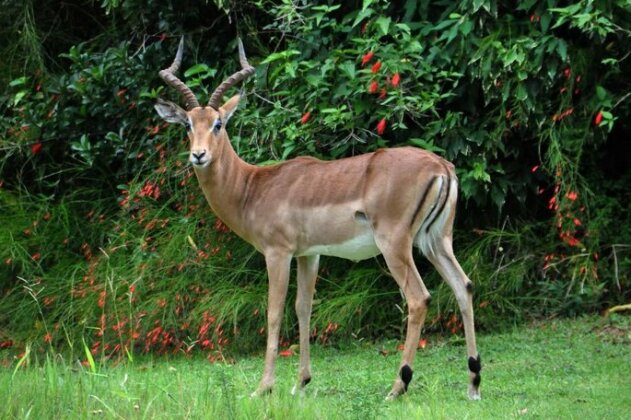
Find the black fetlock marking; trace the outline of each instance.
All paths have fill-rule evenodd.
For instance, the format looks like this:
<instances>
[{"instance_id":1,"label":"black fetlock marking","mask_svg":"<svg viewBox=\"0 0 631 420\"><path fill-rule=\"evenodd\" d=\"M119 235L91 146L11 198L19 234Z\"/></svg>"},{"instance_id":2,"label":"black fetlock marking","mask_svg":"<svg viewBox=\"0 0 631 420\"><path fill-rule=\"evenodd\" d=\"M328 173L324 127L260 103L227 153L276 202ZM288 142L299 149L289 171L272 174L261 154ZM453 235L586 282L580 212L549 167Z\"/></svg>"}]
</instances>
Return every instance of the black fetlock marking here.
<instances>
[{"instance_id":1,"label":"black fetlock marking","mask_svg":"<svg viewBox=\"0 0 631 420\"><path fill-rule=\"evenodd\" d=\"M472 383L474 386L474 387L478 388L481 382L481 375L478 373L476 373L472 381Z\"/></svg>"},{"instance_id":2,"label":"black fetlock marking","mask_svg":"<svg viewBox=\"0 0 631 420\"><path fill-rule=\"evenodd\" d=\"M468 362L469 370L474 373L478 374L481 370L481 362L480 357L478 354L477 358L471 357L469 357Z\"/></svg>"},{"instance_id":3,"label":"black fetlock marking","mask_svg":"<svg viewBox=\"0 0 631 420\"><path fill-rule=\"evenodd\" d=\"M480 373L481 369L481 362L480 357L478 354L477 358L471 357L469 357L468 362L469 369L474 375L473 380L472 378L472 383L475 388L478 388L481 382L481 377Z\"/></svg>"},{"instance_id":4,"label":"black fetlock marking","mask_svg":"<svg viewBox=\"0 0 631 420\"><path fill-rule=\"evenodd\" d=\"M472 282L468 282L466 285L466 288L469 293L473 293L474 286Z\"/></svg>"},{"instance_id":5,"label":"black fetlock marking","mask_svg":"<svg viewBox=\"0 0 631 420\"><path fill-rule=\"evenodd\" d=\"M413 375L413 371L408 365L405 365L401 368L400 373L400 377L401 379L404 383L404 389L407 393L408 386L412 379Z\"/></svg>"},{"instance_id":6,"label":"black fetlock marking","mask_svg":"<svg viewBox=\"0 0 631 420\"><path fill-rule=\"evenodd\" d=\"M432 296L431 295L427 297L425 302L427 306L429 306L432 300Z\"/></svg>"},{"instance_id":7,"label":"black fetlock marking","mask_svg":"<svg viewBox=\"0 0 631 420\"><path fill-rule=\"evenodd\" d=\"M311 377L306 377L308 378L303 379L301 383L301 387L303 387L303 388L311 382Z\"/></svg>"}]
</instances>

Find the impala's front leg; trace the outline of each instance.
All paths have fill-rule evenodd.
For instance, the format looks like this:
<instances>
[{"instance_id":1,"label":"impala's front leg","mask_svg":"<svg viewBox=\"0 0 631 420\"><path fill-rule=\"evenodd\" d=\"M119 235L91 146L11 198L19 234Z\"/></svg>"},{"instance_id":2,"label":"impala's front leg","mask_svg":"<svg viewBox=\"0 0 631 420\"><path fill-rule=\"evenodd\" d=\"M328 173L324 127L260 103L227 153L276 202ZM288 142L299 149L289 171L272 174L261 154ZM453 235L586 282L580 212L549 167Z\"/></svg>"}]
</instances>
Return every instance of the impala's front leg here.
<instances>
[{"instance_id":1,"label":"impala's front leg","mask_svg":"<svg viewBox=\"0 0 631 420\"><path fill-rule=\"evenodd\" d=\"M297 257L297 294L295 307L299 323L300 351L300 364L298 378L298 384L291 390L294 395L298 389L302 390L311 380L310 361L310 321L313 298L319 263L319 255L314 256Z\"/></svg>"},{"instance_id":2,"label":"impala's front leg","mask_svg":"<svg viewBox=\"0 0 631 420\"><path fill-rule=\"evenodd\" d=\"M279 335L283 314L283 310L287 292L290 268L291 256L289 253L277 250L267 251L265 256L268 274L269 287L268 294L268 307L267 311L268 327L267 343L263 376L259 385L253 396L261 395L266 393L271 392L274 382L274 376L275 364L278 351Z\"/></svg>"}]
</instances>

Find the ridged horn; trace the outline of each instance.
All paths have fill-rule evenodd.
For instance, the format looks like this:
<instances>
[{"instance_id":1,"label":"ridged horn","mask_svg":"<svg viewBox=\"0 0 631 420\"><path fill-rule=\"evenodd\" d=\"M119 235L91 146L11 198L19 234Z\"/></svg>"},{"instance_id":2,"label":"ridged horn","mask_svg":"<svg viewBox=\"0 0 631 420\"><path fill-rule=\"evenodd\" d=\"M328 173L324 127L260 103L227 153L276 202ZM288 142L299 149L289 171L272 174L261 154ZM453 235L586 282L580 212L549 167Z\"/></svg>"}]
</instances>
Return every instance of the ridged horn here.
<instances>
[{"instance_id":1,"label":"ridged horn","mask_svg":"<svg viewBox=\"0 0 631 420\"><path fill-rule=\"evenodd\" d=\"M164 69L159 72L160 77L169 85L176 89L185 98L186 104L186 108L189 109L200 106L200 105L195 95L189 87L178 78L175 74L180 67L183 55L184 41L184 37L182 37L174 60L170 67Z\"/></svg>"},{"instance_id":2,"label":"ridged horn","mask_svg":"<svg viewBox=\"0 0 631 420\"><path fill-rule=\"evenodd\" d=\"M224 93L230 88L255 73L255 68L250 65L247 60L242 42L240 38L238 38L239 59L242 69L232 75L221 83L214 91L209 101L208 105L216 110L219 108Z\"/></svg>"}]
</instances>

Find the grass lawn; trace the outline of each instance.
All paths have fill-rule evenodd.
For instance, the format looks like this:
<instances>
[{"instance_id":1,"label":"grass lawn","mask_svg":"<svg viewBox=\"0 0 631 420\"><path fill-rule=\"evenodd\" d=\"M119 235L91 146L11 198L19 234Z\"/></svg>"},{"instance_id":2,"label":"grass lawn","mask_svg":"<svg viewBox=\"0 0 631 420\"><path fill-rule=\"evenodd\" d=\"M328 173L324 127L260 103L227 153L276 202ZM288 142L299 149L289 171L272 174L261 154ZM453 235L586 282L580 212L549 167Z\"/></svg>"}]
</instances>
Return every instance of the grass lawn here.
<instances>
[{"instance_id":1,"label":"grass lawn","mask_svg":"<svg viewBox=\"0 0 631 420\"><path fill-rule=\"evenodd\" d=\"M429 336L426 348L419 351L409 392L395 402L385 402L384 398L397 371L399 360L395 342L348 344L341 349L313 346L313 379L305 395L292 397L290 391L296 376L298 357L280 358L277 370L277 386L271 396L254 399L248 397L257 384L263 363L261 355L238 359L234 364L210 363L203 359L141 359L123 365L97 367L97 373L60 359L33 367L15 369L16 362L0 369L0 418L202 418L225 419L238 418L311 419L356 418L360 419L417 418L549 418L612 419L631 418L631 321L628 316L608 319L591 317L577 320L545 321L518 327L508 332L479 334L479 347L483 364L482 377L482 401L469 401L466 397L467 375L464 339Z\"/></svg>"}]
</instances>

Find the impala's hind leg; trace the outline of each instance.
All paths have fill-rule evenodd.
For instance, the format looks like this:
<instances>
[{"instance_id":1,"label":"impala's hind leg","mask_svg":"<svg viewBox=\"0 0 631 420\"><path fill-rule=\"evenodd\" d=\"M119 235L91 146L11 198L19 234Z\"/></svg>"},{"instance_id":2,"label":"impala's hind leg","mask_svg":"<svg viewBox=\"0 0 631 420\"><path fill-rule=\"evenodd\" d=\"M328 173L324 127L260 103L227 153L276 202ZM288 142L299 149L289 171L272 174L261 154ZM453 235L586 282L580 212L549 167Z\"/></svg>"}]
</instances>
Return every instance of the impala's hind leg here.
<instances>
[{"instance_id":1,"label":"impala's hind leg","mask_svg":"<svg viewBox=\"0 0 631 420\"><path fill-rule=\"evenodd\" d=\"M406 236L404 240L394 242L377 238L377 244L382 252L390 272L403 292L408 305L407 330L403 353L398 375L386 399L393 399L406 392L413 375L413 364L421 331L427 312L430 296L415 266L412 254L412 238Z\"/></svg>"},{"instance_id":2,"label":"impala's hind leg","mask_svg":"<svg viewBox=\"0 0 631 420\"><path fill-rule=\"evenodd\" d=\"M293 395L298 389L302 390L311 380L310 356L310 321L313 298L319 263L319 255L311 256L297 257L297 294L295 308L299 323L300 351L300 364L298 378L298 384L293 388L292 393Z\"/></svg>"},{"instance_id":3,"label":"impala's hind leg","mask_svg":"<svg viewBox=\"0 0 631 420\"><path fill-rule=\"evenodd\" d=\"M460 309L466 338L470 379L468 394L470 399L477 400L481 399L479 388L481 380L480 372L481 368L480 358L477 351L474 324L474 319L472 298L473 284L464 272L455 257L453 251L451 237L446 237L436 241L434 252L428 253L427 257L430 260L442 277L451 288L455 295Z\"/></svg>"}]
</instances>

